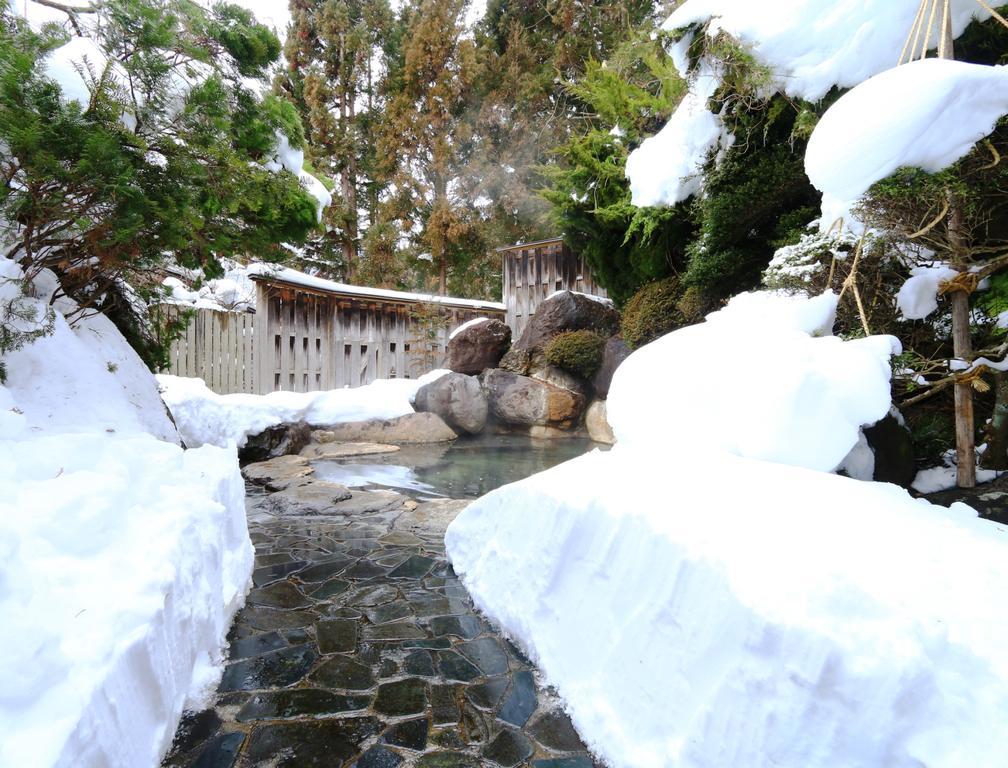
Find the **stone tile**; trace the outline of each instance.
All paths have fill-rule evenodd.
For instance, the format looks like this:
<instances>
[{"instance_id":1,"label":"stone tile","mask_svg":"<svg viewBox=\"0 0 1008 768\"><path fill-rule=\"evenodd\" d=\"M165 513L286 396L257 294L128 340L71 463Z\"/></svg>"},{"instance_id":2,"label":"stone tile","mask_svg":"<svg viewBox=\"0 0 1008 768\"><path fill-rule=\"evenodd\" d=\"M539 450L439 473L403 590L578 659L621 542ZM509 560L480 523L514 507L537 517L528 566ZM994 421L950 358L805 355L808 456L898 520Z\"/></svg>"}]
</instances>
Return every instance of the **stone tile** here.
<instances>
[{"instance_id":1,"label":"stone tile","mask_svg":"<svg viewBox=\"0 0 1008 768\"><path fill-rule=\"evenodd\" d=\"M568 716L563 711L551 711L540 716L529 725L527 730L534 740L548 749L558 752L570 752L582 750L584 747Z\"/></svg>"},{"instance_id":2,"label":"stone tile","mask_svg":"<svg viewBox=\"0 0 1008 768\"><path fill-rule=\"evenodd\" d=\"M419 555L413 555L404 562L396 567L387 576L394 579L401 578L420 579L431 569L436 560Z\"/></svg>"},{"instance_id":3,"label":"stone tile","mask_svg":"<svg viewBox=\"0 0 1008 768\"><path fill-rule=\"evenodd\" d=\"M499 675L509 672L508 658L499 642L495 638L485 637L457 644L456 649L476 665L484 675Z\"/></svg>"},{"instance_id":4,"label":"stone tile","mask_svg":"<svg viewBox=\"0 0 1008 768\"><path fill-rule=\"evenodd\" d=\"M337 653L350 653L356 648L357 640L357 621L350 619L330 619L316 623L315 627L317 641L320 652L324 654Z\"/></svg>"},{"instance_id":5,"label":"stone tile","mask_svg":"<svg viewBox=\"0 0 1008 768\"><path fill-rule=\"evenodd\" d=\"M440 752L433 752L423 755L416 763L417 768L480 768L481 764L479 758L460 752L453 752L444 751Z\"/></svg>"},{"instance_id":6,"label":"stone tile","mask_svg":"<svg viewBox=\"0 0 1008 768\"><path fill-rule=\"evenodd\" d=\"M298 572L297 578L304 582L324 582L340 574L354 562L352 558L341 555L334 555L321 560Z\"/></svg>"},{"instance_id":7,"label":"stone tile","mask_svg":"<svg viewBox=\"0 0 1008 768\"><path fill-rule=\"evenodd\" d=\"M482 623L475 615L463 615L459 616L439 616L430 619L429 626L435 636L451 635L466 639L472 639L476 637L483 631Z\"/></svg>"},{"instance_id":8,"label":"stone tile","mask_svg":"<svg viewBox=\"0 0 1008 768\"><path fill-rule=\"evenodd\" d=\"M310 597L316 601L328 600L341 594L347 590L350 586L352 582L339 578L333 578L320 584L309 592Z\"/></svg>"},{"instance_id":9,"label":"stone tile","mask_svg":"<svg viewBox=\"0 0 1008 768\"><path fill-rule=\"evenodd\" d=\"M383 584L370 584L353 589L342 596L339 601L341 604L356 607L371 607L394 601L398 596L398 591L394 586Z\"/></svg>"},{"instance_id":10,"label":"stone tile","mask_svg":"<svg viewBox=\"0 0 1008 768\"><path fill-rule=\"evenodd\" d=\"M360 560L342 572L345 577L358 580L371 579L380 576L387 576L388 570L380 566L369 560Z\"/></svg>"},{"instance_id":11,"label":"stone tile","mask_svg":"<svg viewBox=\"0 0 1008 768\"><path fill-rule=\"evenodd\" d=\"M235 766L238 753L245 738L245 734L240 732L232 732L219 735L210 740L191 764L191 768L231 768Z\"/></svg>"},{"instance_id":12,"label":"stone tile","mask_svg":"<svg viewBox=\"0 0 1008 768\"><path fill-rule=\"evenodd\" d=\"M371 704L371 697L367 695L344 695L321 689L309 688L301 689L270 691L253 695L238 712L236 719L239 722L334 715L366 709Z\"/></svg>"},{"instance_id":13,"label":"stone tile","mask_svg":"<svg viewBox=\"0 0 1008 768\"><path fill-rule=\"evenodd\" d=\"M403 661L403 668L406 673L411 675L423 677L433 677L435 674L434 663L432 655L429 651L421 650L416 650L408 654Z\"/></svg>"},{"instance_id":14,"label":"stone tile","mask_svg":"<svg viewBox=\"0 0 1008 768\"><path fill-rule=\"evenodd\" d=\"M373 706L374 711L386 715L395 717L419 714L427 708L427 683L422 680L414 678L409 678L404 680L381 684Z\"/></svg>"},{"instance_id":15,"label":"stone tile","mask_svg":"<svg viewBox=\"0 0 1008 768\"><path fill-rule=\"evenodd\" d=\"M209 709L198 712L185 712L182 717L177 730L170 750L166 759L170 761L176 757L188 753L206 741L219 731L222 724L221 718L215 710Z\"/></svg>"},{"instance_id":16,"label":"stone tile","mask_svg":"<svg viewBox=\"0 0 1008 768\"><path fill-rule=\"evenodd\" d=\"M311 674L310 679L313 684L321 687L351 690L368 690L375 686L375 682L371 667L361 664L346 656L335 656L326 660Z\"/></svg>"},{"instance_id":17,"label":"stone tile","mask_svg":"<svg viewBox=\"0 0 1008 768\"><path fill-rule=\"evenodd\" d=\"M290 685L302 679L319 657L312 645L305 644L274 651L227 665L219 687L219 691L256 690Z\"/></svg>"},{"instance_id":18,"label":"stone tile","mask_svg":"<svg viewBox=\"0 0 1008 768\"><path fill-rule=\"evenodd\" d=\"M255 605L287 609L302 608L311 605L311 601L302 594L294 585L287 581L280 581L259 589L252 589L247 599L249 603Z\"/></svg>"},{"instance_id":19,"label":"stone tile","mask_svg":"<svg viewBox=\"0 0 1008 768\"><path fill-rule=\"evenodd\" d=\"M413 612L409 603L403 600L398 600L387 604L365 609L365 612L370 622L374 624L381 624L413 616Z\"/></svg>"},{"instance_id":20,"label":"stone tile","mask_svg":"<svg viewBox=\"0 0 1008 768\"><path fill-rule=\"evenodd\" d=\"M532 763L533 768L594 768L595 764L588 756L580 756L576 757L545 759L534 760Z\"/></svg>"},{"instance_id":21,"label":"stone tile","mask_svg":"<svg viewBox=\"0 0 1008 768\"><path fill-rule=\"evenodd\" d=\"M504 701L498 716L501 720L520 727L524 725L537 707L537 700L533 676L531 672L521 671L513 674L513 684L511 692Z\"/></svg>"},{"instance_id":22,"label":"stone tile","mask_svg":"<svg viewBox=\"0 0 1008 768\"><path fill-rule=\"evenodd\" d=\"M445 650L451 648L451 642L446 638L426 638L422 639L408 640L403 641L402 646L405 649L424 649Z\"/></svg>"},{"instance_id":23,"label":"stone tile","mask_svg":"<svg viewBox=\"0 0 1008 768\"><path fill-rule=\"evenodd\" d=\"M505 676L490 678L481 683L472 685L466 688L465 695L476 707L485 710L494 710L510 685L510 678Z\"/></svg>"},{"instance_id":24,"label":"stone tile","mask_svg":"<svg viewBox=\"0 0 1008 768\"><path fill-rule=\"evenodd\" d=\"M507 729L502 731L488 744L482 749L481 754L485 757L504 768L513 768L532 756L534 749L531 741L520 732L516 730Z\"/></svg>"},{"instance_id":25,"label":"stone tile","mask_svg":"<svg viewBox=\"0 0 1008 768\"><path fill-rule=\"evenodd\" d=\"M374 746L365 752L357 761L352 764L351 768L397 768L403 761L402 757L390 750L380 746Z\"/></svg>"},{"instance_id":26,"label":"stone tile","mask_svg":"<svg viewBox=\"0 0 1008 768\"><path fill-rule=\"evenodd\" d=\"M236 639L231 643L229 651L229 660L236 660L256 656L271 651L286 647L290 644L278 631Z\"/></svg>"},{"instance_id":27,"label":"stone tile","mask_svg":"<svg viewBox=\"0 0 1008 768\"><path fill-rule=\"evenodd\" d=\"M479 670L465 658L451 650L438 652L438 668L443 677L448 680L464 682L471 682L481 676Z\"/></svg>"},{"instance_id":28,"label":"stone tile","mask_svg":"<svg viewBox=\"0 0 1008 768\"><path fill-rule=\"evenodd\" d=\"M433 685L430 690L432 719L434 726L452 725L459 722L458 698L460 686L446 685Z\"/></svg>"},{"instance_id":29,"label":"stone tile","mask_svg":"<svg viewBox=\"0 0 1008 768\"><path fill-rule=\"evenodd\" d=\"M328 720L261 725L253 729L243 756L243 766L269 765L273 768L307 768L311 766L331 766L335 761L348 760L360 752L361 746L379 731L381 725L374 717Z\"/></svg>"},{"instance_id":30,"label":"stone tile","mask_svg":"<svg viewBox=\"0 0 1008 768\"><path fill-rule=\"evenodd\" d=\"M314 623L315 617L311 612L300 610L286 610L256 606L247 606L238 614L237 621L242 624L247 624L257 629L263 630L294 629L306 627Z\"/></svg>"},{"instance_id":31,"label":"stone tile","mask_svg":"<svg viewBox=\"0 0 1008 768\"><path fill-rule=\"evenodd\" d=\"M364 626L363 631L363 638L370 640L418 639L425 637L425 633L412 621L398 621L384 624Z\"/></svg>"},{"instance_id":32,"label":"stone tile","mask_svg":"<svg viewBox=\"0 0 1008 768\"><path fill-rule=\"evenodd\" d=\"M307 561L291 561L288 557L286 561L263 567L258 567L254 570L252 575L253 583L257 588L282 579L308 565Z\"/></svg>"},{"instance_id":33,"label":"stone tile","mask_svg":"<svg viewBox=\"0 0 1008 768\"><path fill-rule=\"evenodd\" d=\"M382 737L382 741L391 745L419 752L424 751L427 745L429 726L428 720L424 717L397 723L389 727Z\"/></svg>"}]
</instances>

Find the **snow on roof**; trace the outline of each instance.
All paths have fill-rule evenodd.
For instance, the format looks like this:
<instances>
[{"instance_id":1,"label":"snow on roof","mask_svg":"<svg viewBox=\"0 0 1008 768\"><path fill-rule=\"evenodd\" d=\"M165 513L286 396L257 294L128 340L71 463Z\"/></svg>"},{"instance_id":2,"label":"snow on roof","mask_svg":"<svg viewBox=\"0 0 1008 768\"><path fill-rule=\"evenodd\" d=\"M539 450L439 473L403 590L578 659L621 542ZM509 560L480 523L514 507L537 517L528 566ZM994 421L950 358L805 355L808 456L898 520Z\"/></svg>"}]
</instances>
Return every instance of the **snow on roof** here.
<instances>
[{"instance_id":1,"label":"snow on roof","mask_svg":"<svg viewBox=\"0 0 1008 768\"><path fill-rule=\"evenodd\" d=\"M382 299L414 303L431 303L485 310L505 311L506 307L503 303L427 294L405 292L387 289L356 286L313 276L295 270L262 263L257 263L248 266L248 274L251 279L281 282L297 286L329 292L375 299Z\"/></svg>"}]
</instances>

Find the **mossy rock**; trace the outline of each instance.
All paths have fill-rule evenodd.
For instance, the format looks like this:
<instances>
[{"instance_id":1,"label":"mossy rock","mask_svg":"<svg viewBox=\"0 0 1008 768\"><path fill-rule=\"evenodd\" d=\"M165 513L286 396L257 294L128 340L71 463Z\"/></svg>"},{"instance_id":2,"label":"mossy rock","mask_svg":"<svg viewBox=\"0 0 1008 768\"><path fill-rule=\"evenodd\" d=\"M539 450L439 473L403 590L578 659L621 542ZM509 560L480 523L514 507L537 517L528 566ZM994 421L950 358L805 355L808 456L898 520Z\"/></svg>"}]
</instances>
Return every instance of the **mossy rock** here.
<instances>
[{"instance_id":1,"label":"mossy rock","mask_svg":"<svg viewBox=\"0 0 1008 768\"><path fill-rule=\"evenodd\" d=\"M636 349L688 323L679 306L680 302L683 298L683 289L677 277L670 277L645 285L631 298L624 309L622 320L622 336L632 349Z\"/></svg>"},{"instance_id":2,"label":"mossy rock","mask_svg":"<svg viewBox=\"0 0 1008 768\"><path fill-rule=\"evenodd\" d=\"M591 378L602 364L606 339L592 331L580 330L561 333L548 342L544 351L548 363L585 378Z\"/></svg>"}]
</instances>

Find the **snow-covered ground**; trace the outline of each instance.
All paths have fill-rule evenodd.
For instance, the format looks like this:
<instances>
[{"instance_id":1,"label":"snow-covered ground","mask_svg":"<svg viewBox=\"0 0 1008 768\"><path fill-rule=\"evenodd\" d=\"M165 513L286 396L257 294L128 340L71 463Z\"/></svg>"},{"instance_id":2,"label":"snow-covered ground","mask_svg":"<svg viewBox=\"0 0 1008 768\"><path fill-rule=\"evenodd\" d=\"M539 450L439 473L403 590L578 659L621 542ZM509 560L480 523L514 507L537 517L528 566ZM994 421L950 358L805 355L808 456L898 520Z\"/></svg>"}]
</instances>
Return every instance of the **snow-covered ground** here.
<instances>
[{"instance_id":1,"label":"snow-covered ground","mask_svg":"<svg viewBox=\"0 0 1008 768\"><path fill-rule=\"evenodd\" d=\"M415 412L411 403L420 387L446 374L447 370L435 370L416 379L395 379L377 380L366 386L310 393L276 392L261 396L246 394L218 395L207 388L203 380L165 375L157 375L163 397L170 409L180 435L189 447L205 445L226 446L234 442L243 447L248 437L277 424L304 421L316 426L371 419L389 419Z\"/></svg>"},{"instance_id":2,"label":"snow-covered ground","mask_svg":"<svg viewBox=\"0 0 1008 768\"><path fill-rule=\"evenodd\" d=\"M0 766L142 767L156 765L170 744L183 707L196 705L214 688L220 673L225 636L234 613L243 602L254 558L244 516L244 490L234 446L183 451L152 376L113 325L103 315L86 318L71 328L62 315L75 309L67 299L56 301L52 333L4 356L8 380L0 388L0 625L4 634L0 676ZM17 298L22 315L28 309L41 318L56 282L45 273L20 300L20 271L12 261L0 259L0 305ZM34 324L23 318L16 323L26 330Z\"/></svg>"},{"instance_id":3,"label":"snow-covered ground","mask_svg":"<svg viewBox=\"0 0 1008 768\"><path fill-rule=\"evenodd\" d=\"M566 700L571 717L585 741L614 768L701 767L878 768L1008 765L1008 745L993 737L1008 716L1008 618L1002 609L1007 583L1008 529L985 521L963 504L944 509L915 499L897 486L853 480L829 472L858 441L858 427L888 411L888 355L895 350L886 337L847 343L823 334L831 323L835 297L806 300L757 295L736 299L704 324L675 332L634 353L615 374L608 411L619 442L611 452L591 454L489 494L468 507L447 530L446 543L450 558L479 607L525 648Z\"/></svg>"}]
</instances>

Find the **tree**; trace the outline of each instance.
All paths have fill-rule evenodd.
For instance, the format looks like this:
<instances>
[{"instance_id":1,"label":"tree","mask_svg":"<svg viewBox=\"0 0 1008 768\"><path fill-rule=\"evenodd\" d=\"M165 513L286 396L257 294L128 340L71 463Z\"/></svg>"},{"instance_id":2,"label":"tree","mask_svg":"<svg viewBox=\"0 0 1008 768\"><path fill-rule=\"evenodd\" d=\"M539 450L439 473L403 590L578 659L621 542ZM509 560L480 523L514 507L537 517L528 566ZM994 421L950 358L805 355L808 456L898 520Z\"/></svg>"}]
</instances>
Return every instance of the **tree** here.
<instances>
[{"instance_id":1,"label":"tree","mask_svg":"<svg viewBox=\"0 0 1008 768\"><path fill-rule=\"evenodd\" d=\"M362 234L374 220L378 205L379 185L375 177L374 147L379 114L383 106L380 91L382 48L394 23L388 0L292 0L292 27L286 45L287 69L276 78L275 87L297 106L306 130L308 153L314 170L335 180L336 198L325 214L328 231L316 250L316 265L334 276L354 279L361 253Z\"/></svg>"},{"instance_id":2,"label":"tree","mask_svg":"<svg viewBox=\"0 0 1008 768\"><path fill-rule=\"evenodd\" d=\"M316 223L320 203L299 182L294 165L304 136L292 106L272 96L261 97L245 86L249 79L261 79L279 54L279 41L242 8L220 4L210 12L183 0L110 0L70 12L67 27L75 33L69 47L67 29L50 24L39 35L5 8L0 31L0 230L5 256L19 261L30 279L48 268L58 276L62 292L75 299L83 311L106 311L136 340L151 364L161 351L158 334L137 317L138 299L155 300L160 292L160 269L169 261L214 277L221 273L220 258L253 253L263 259L282 260L288 253L281 243L300 243ZM67 53L86 49L87 56L72 60ZM48 76L62 67L61 83Z\"/></svg>"},{"instance_id":3,"label":"tree","mask_svg":"<svg viewBox=\"0 0 1008 768\"><path fill-rule=\"evenodd\" d=\"M473 41L465 37L461 20L467 0L416 0L404 10L408 23L398 90L391 95L379 143L379 157L385 158L392 198L383 209L386 220L397 224L399 236L410 245L415 256L432 264L440 293L447 293L450 280L462 293L472 293L474 286L466 279L469 265L485 251L478 214L461 189L460 180L472 155L473 137L470 119L474 103L473 83L476 72L476 50Z\"/></svg>"}]
</instances>

